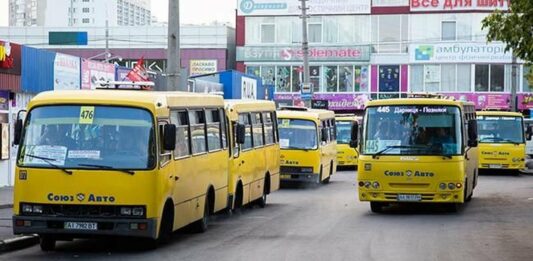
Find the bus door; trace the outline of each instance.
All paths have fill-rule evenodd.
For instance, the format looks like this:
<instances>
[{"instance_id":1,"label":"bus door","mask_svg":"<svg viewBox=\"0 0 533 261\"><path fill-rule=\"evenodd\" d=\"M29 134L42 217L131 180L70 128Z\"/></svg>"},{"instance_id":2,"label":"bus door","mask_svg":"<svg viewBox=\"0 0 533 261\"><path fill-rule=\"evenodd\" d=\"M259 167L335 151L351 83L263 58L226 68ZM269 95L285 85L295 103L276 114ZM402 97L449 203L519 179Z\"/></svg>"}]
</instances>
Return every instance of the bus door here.
<instances>
[{"instance_id":1,"label":"bus door","mask_svg":"<svg viewBox=\"0 0 533 261\"><path fill-rule=\"evenodd\" d=\"M242 197L242 201L238 202L236 198L235 199L236 204L239 203L245 204L250 201L251 192L250 189L250 183L254 180L256 169L256 160L258 160L254 153L253 147L254 147L253 143L251 113L240 113L238 119L238 124L242 124L245 129L244 143L240 144L237 143L237 133L236 122L233 123L234 143L234 152L233 169L237 171L239 174L236 180L241 180L243 186ZM238 197L236 190L234 196Z\"/></svg>"}]
</instances>

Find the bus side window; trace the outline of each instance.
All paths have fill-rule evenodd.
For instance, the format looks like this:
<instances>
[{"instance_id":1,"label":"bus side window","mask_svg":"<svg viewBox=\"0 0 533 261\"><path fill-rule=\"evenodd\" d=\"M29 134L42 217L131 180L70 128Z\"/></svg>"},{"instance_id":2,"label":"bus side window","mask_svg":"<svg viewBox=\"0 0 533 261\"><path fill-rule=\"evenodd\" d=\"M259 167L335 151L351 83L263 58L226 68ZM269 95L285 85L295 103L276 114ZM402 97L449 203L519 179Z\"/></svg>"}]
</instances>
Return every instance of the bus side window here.
<instances>
[{"instance_id":1,"label":"bus side window","mask_svg":"<svg viewBox=\"0 0 533 261\"><path fill-rule=\"evenodd\" d=\"M174 123L176 126L176 148L174 152L174 157L179 158L191 155L190 147L189 130L189 122L188 115L186 111L171 111L171 123Z\"/></svg>"},{"instance_id":2,"label":"bus side window","mask_svg":"<svg viewBox=\"0 0 533 261\"><path fill-rule=\"evenodd\" d=\"M264 139L264 134L262 121L261 117L261 113L255 112L251 114L253 133L253 143L255 147L259 147L264 145L265 144Z\"/></svg>"},{"instance_id":3,"label":"bus side window","mask_svg":"<svg viewBox=\"0 0 533 261\"><path fill-rule=\"evenodd\" d=\"M189 119L191 127L192 154L196 154L205 153L207 149L205 125L205 117L204 110L196 110L192 111L189 111Z\"/></svg>"},{"instance_id":4,"label":"bus side window","mask_svg":"<svg viewBox=\"0 0 533 261\"><path fill-rule=\"evenodd\" d=\"M227 149L228 145L227 136L227 122L225 112L223 108L221 108L219 109L220 125L220 130L221 134L222 144L223 149Z\"/></svg>"},{"instance_id":5,"label":"bus side window","mask_svg":"<svg viewBox=\"0 0 533 261\"><path fill-rule=\"evenodd\" d=\"M328 120L330 121L330 136L331 140L329 141L333 141L336 140L336 129L335 120L333 119Z\"/></svg>"},{"instance_id":6,"label":"bus side window","mask_svg":"<svg viewBox=\"0 0 533 261\"><path fill-rule=\"evenodd\" d=\"M263 114L263 118L265 134L265 144L274 144L275 135L275 131L273 125L271 114L271 112L264 112Z\"/></svg>"},{"instance_id":7,"label":"bus side window","mask_svg":"<svg viewBox=\"0 0 533 261\"><path fill-rule=\"evenodd\" d=\"M220 133L220 115L218 110L216 109L210 109L206 111L207 133L207 138L208 148L210 152L213 151L220 150L222 146L222 139Z\"/></svg>"},{"instance_id":8,"label":"bus side window","mask_svg":"<svg viewBox=\"0 0 533 261\"><path fill-rule=\"evenodd\" d=\"M239 114L239 121L238 123L244 124L246 129L245 136L245 143L241 145L241 150L245 150L253 148L252 129L252 127L250 119L250 114L248 113L241 113L243 114ZM236 134L235 131L235 127L234 130L234 135ZM235 141L235 136L234 138L234 143Z\"/></svg>"},{"instance_id":9,"label":"bus side window","mask_svg":"<svg viewBox=\"0 0 533 261\"><path fill-rule=\"evenodd\" d=\"M160 166L163 166L167 164L170 160L171 156L171 152L169 151L164 150L163 138L164 136L164 125L168 123L165 121L160 121L158 122L159 136L159 145L160 151L159 149L160 157Z\"/></svg>"}]
</instances>

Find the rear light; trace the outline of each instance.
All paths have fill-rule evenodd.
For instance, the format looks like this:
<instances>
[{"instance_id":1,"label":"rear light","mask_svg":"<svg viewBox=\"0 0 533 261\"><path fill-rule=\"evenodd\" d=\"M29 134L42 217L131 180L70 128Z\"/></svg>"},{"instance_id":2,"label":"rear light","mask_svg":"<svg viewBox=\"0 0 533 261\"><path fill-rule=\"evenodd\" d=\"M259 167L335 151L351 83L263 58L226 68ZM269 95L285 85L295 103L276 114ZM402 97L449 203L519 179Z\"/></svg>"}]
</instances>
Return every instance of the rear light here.
<instances>
[{"instance_id":1,"label":"rear light","mask_svg":"<svg viewBox=\"0 0 533 261\"><path fill-rule=\"evenodd\" d=\"M456 186L459 190L462 186L462 184L461 183L457 183Z\"/></svg>"},{"instance_id":2,"label":"rear light","mask_svg":"<svg viewBox=\"0 0 533 261\"><path fill-rule=\"evenodd\" d=\"M19 227L24 225L24 221L22 220L16 220L15 225Z\"/></svg>"},{"instance_id":3,"label":"rear light","mask_svg":"<svg viewBox=\"0 0 533 261\"><path fill-rule=\"evenodd\" d=\"M139 223L138 228L140 230L146 230L147 228L147 224L145 223Z\"/></svg>"}]
</instances>

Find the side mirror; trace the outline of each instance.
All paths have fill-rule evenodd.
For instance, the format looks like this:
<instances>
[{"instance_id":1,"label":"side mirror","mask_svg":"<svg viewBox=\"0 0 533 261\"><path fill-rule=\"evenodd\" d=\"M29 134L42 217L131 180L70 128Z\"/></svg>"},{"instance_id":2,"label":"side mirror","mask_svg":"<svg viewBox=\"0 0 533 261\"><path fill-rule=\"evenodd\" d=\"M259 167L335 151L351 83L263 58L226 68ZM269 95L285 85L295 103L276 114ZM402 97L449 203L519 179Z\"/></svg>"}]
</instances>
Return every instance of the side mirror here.
<instances>
[{"instance_id":1,"label":"side mirror","mask_svg":"<svg viewBox=\"0 0 533 261\"><path fill-rule=\"evenodd\" d=\"M164 135L163 140L164 150L174 150L176 146L176 126L173 124L167 124L165 125L164 126Z\"/></svg>"},{"instance_id":2,"label":"side mirror","mask_svg":"<svg viewBox=\"0 0 533 261\"><path fill-rule=\"evenodd\" d=\"M358 141L359 124L357 122L353 122L355 123L352 125L351 134L350 147L355 148L357 147Z\"/></svg>"},{"instance_id":3,"label":"side mirror","mask_svg":"<svg viewBox=\"0 0 533 261\"><path fill-rule=\"evenodd\" d=\"M526 132L526 136L528 140L531 140L531 136L533 135L533 127L531 126L527 126Z\"/></svg>"},{"instance_id":4,"label":"side mirror","mask_svg":"<svg viewBox=\"0 0 533 261\"><path fill-rule=\"evenodd\" d=\"M328 129L324 128L322 129L321 130L321 141L323 142L327 142L328 140Z\"/></svg>"},{"instance_id":5,"label":"side mirror","mask_svg":"<svg viewBox=\"0 0 533 261\"><path fill-rule=\"evenodd\" d=\"M239 144L244 144L245 142L245 125L238 123L236 126L236 143Z\"/></svg>"},{"instance_id":6,"label":"side mirror","mask_svg":"<svg viewBox=\"0 0 533 261\"><path fill-rule=\"evenodd\" d=\"M477 129L477 124L476 120L469 120L468 125L468 146L471 147L477 147L478 143L477 136L478 136Z\"/></svg>"},{"instance_id":7,"label":"side mirror","mask_svg":"<svg viewBox=\"0 0 533 261\"><path fill-rule=\"evenodd\" d=\"M15 145L19 145L21 141L22 131L23 127L23 123L22 119L17 119L14 128L15 131L14 136L14 143Z\"/></svg>"}]
</instances>

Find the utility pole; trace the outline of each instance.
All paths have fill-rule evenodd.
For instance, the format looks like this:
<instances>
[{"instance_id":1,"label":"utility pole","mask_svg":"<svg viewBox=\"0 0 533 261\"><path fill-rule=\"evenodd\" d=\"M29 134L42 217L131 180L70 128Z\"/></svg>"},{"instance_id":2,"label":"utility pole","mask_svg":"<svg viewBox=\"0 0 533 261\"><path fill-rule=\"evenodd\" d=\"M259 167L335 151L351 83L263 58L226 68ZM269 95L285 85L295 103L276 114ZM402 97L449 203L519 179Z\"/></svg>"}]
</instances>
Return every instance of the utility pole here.
<instances>
[{"instance_id":1,"label":"utility pole","mask_svg":"<svg viewBox=\"0 0 533 261\"><path fill-rule=\"evenodd\" d=\"M106 16L105 27L105 50L104 54L105 62L108 63L109 59L111 56L109 49L109 23L107 18Z\"/></svg>"},{"instance_id":2,"label":"utility pole","mask_svg":"<svg viewBox=\"0 0 533 261\"><path fill-rule=\"evenodd\" d=\"M517 62L517 58L513 49L512 54L512 75L511 94L511 111L516 112L517 110L517 105L516 103L517 99L517 67L516 69Z\"/></svg>"},{"instance_id":3,"label":"utility pole","mask_svg":"<svg viewBox=\"0 0 533 261\"><path fill-rule=\"evenodd\" d=\"M302 40L303 62L303 82L301 88L301 93L304 94L308 91L306 88L310 88L310 93L312 93L312 90L310 86L310 80L309 57L308 35L307 20L308 16L307 13L308 7L306 7L306 2L309 0L299 0L301 3L300 10L301 8L302 30ZM310 107L310 99L306 101L306 99L302 99L306 104L307 107ZM306 94L309 95L311 94Z\"/></svg>"},{"instance_id":4,"label":"utility pole","mask_svg":"<svg viewBox=\"0 0 533 261\"><path fill-rule=\"evenodd\" d=\"M166 91L174 91L179 89L180 65L180 52L179 45L180 47L179 39L180 35L179 28L180 25L179 20L179 0L169 0L168 30L167 57L167 66L166 70L167 78L167 82Z\"/></svg>"}]
</instances>

